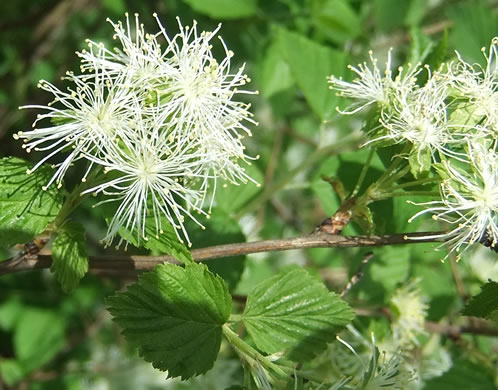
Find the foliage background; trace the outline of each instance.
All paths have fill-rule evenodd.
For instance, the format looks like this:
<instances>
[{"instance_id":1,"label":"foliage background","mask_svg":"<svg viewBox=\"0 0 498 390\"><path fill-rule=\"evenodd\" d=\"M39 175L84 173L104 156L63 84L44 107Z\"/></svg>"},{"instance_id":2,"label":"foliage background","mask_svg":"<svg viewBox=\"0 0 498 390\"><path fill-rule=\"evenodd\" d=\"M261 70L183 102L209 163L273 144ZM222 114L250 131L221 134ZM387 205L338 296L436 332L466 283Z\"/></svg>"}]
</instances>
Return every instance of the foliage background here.
<instances>
[{"instance_id":1,"label":"foliage background","mask_svg":"<svg viewBox=\"0 0 498 390\"><path fill-rule=\"evenodd\" d=\"M59 77L78 66L74 51L84 49L84 38L111 43L112 29L105 19L122 20L125 12L138 12L148 31L157 30L151 13L157 12L171 36L177 31L176 15L187 25L195 18L201 29L210 30L223 23L221 34L234 55L234 70L245 61L252 88L261 93L251 98L256 119L260 124L246 144L251 154L262 156L251 168L251 175L264 185L227 188L218 194L216 212L204 231L190 229L194 247L247 240L288 237L311 232L324 218L334 213L340 201L320 175L337 176L351 190L367 155L356 149L361 142L360 121L335 114L338 99L328 89L325 77L333 73L348 78L347 64L365 61L371 48L382 62L392 46L396 64L419 60L428 46L448 33L448 59L456 48L469 62L484 62L479 48L487 46L498 30L498 1L470 0L161 0L152 1L110 0L19 0L0 4L0 155L36 160L36 155L27 155L11 137L14 132L30 128L37 112L17 109L22 104L46 104L51 97L35 88L39 78L60 85ZM241 368L230 350L224 346L214 369L204 377L184 383L164 380L165 375L138 359L135 352L129 349L105 310L103 299L136 278L128 272L88 274L72 294L64 294L49 271L0 276L0 385L29 389L154 389L223 388L240 383ZM479 291L479 286L489 278L498 280L498 268L488 249L481 249L458 264L438 262L442 255L426 244L374 249L374 258L363 278L346 298L355 307L374 312L385 307L396 288L411 278L420 277L422 293L431 299L428 320L458 323L465 299ZM293 264L315 268L330 288L340 292L368 250L364 249L317 249L213 261L209 267L222 274L236 295L243 298L252 287L281 268ZM465 335L456 341L446 336L442 342L452 352L455 363L451 373L426 384L426 389L449 389L455 383L469 383L467 388L494 389L497 347L495 338ZM398 200L379 203L374 209L378 232L397 233L416 230L405 222L414 211ZM106 229L99 209L93 209L89 201L73 217L86 225L89 254L105 253L99 242ZM363 330L386 327L385 320L359 316L354 325ZM359 227L351 226L347 233L362 233ZM0 256L5 259L12 254L4 247ZM380 171L369 171L370 183ZM383 169L379 159L374 166Z\"/></svg>"}]
</instances>

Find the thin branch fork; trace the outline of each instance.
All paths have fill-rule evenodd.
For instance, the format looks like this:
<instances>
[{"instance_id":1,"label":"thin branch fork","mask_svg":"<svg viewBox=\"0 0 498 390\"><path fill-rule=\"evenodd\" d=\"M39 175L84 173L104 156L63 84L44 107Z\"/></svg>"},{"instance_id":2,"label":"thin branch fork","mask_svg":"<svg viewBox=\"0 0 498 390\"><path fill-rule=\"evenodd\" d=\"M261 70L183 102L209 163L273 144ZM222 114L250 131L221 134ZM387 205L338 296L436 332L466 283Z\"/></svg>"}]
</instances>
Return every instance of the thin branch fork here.
<instances>
[{"instance_id":1,"label":"thin branch fork","mask_svg":"<svg viewBox=\"0 0 498 390\"><path fill-rule=\"evenodd\" d=\"M244 255L256 253L315 248L377 247L378 246L435 242L440 242L441 238L422 238L440 235L441 232L410 233L378 236L345 236L318 232L310 235L284 239L268 240L221 245L192 250L191 253L194 260L200 262L212 259ZM107 256L94 256L90 257L89 269L94 270L104 270L109 272L136 271L144 271L152 269L156 265L166 262L173 263L180 263L173 256L151 256L121 255ZM36 256L27 256L20 259L10 259L0 263L0 275L31 270L49 268L53 262L50 254L40 254Z\"/></svg>"}]
</instances>

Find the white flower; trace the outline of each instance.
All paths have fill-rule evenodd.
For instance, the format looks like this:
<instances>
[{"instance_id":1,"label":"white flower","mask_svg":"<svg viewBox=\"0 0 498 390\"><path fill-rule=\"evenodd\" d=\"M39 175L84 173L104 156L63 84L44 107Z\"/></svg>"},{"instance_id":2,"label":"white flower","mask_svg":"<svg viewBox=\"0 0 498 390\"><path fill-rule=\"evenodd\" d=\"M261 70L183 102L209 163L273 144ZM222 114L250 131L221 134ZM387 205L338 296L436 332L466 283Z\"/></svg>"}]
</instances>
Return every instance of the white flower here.
<instances>
[{"instance_id":1,"label":"white flower","mask_svg":"<svg viewBox=\"0 0 498 390\"><path fill-rule=\"evenodd\" d=\"M123 88L124 78L120 77L112 79L105 71L101 70L92 75L84 78L78 77L69 71L64 79L72 82L74 86L68 88L66 92L60 90L50 83L42 80L39 84L40 88L54 95L54 100L46 106L40 105L27 105L19 108L34 108L41 109L47 112L38 115L32 127L37 126L40 121L50 121L49 125L26 132L20 131L13 137L24 139L23 147L29 154L32 150L48 153L33 167L32 172L48 160L62 152L68 152L62 163L56 164L57 170L51 179L44 188L48 187L54 180L60 188L61 182L69 166L76 160L80 159L82 152L92 154L97 145L104 147L129 130L132 113L128 108L135 97L128 88Z\"/></svg>"},{"instance_id":2,"label":"white flower","mask_svg":"<svg viewBox=\"0 0 498 390\"><path fill-rule=\"evenodd\" d=\"M167 118L171 123L172 132L170 136L177 138L197 138L204 147L205 154L213 157L206 161L205 171L211 171L233 183L246 182L251 179L244 173L244 169L237 164L239 160L245 161L254 159L246 155L241 140L247 135L252 135L246 124L258 124L251 118L250 105L233 99L238 94L253 94L253 92L241 89L250 79L243 73L244 66L240 67L235 73L231 73L231 59L234 53L228 49L223 40L219 37L226 57L219 63L212 54L212 41L221 26L214 31L198 33L196 23L191 27L183 27L179 20L180 33L170 39L156 15L157 21L164 37L169 43L168 67L161 68L156 84L157 101L153 108L159 111L162 118Z\"/></svg>"},{"instance_id":3,"label":"white flower","mask_svg":"<svg viewBox=\"0 0 498 390\"><path fill-rule=\"evenodd\" d=\"M474 117L484 117L484 122L480 124L484 127L488 127L494 131L496 137L498 132L498 37L494 37L492 41L487 55L483 47L482 51L487 63L486 67L484 68L477 64L471 65L465 62L457 51L459 62L456 67L449 67L450 72L448 76L451 78L454 83L455 88L459 95L469 103L467 109Z\"/></svg>"},{"instance_id":4,"label":"white flower","mask_svg":"<svg viewBox=\"0 0 498 390\"><path fill-rule=\"evenodd\" d=\"M468 148L469 163L460 168L449 160L444 162L443 180L440 186L441 200L428 202L420 204L432 206L414 215L409 221L425 213L433 213L433 219L447 222L452 230L439 234L433 235L429 237L446 239L450 249L450 253L454 251L466 250L471 244L478 242L485 236L489 238L493 247L498 241L498 155L494 147L490 148L480 143L469 143ZM428 235L420 238L429 238Z\"/></svg>"},{"instance_id":5,"label":"white flower","mask_svg":"<svg viewBox=\"0 0 498 390\"><path fill-rule=\"evenodd\" d=\"M409 348L413 346L418 346L419 342L417 338L420 335L425 334L424 325L427 312L428 306L420 293L418 286L419 280L416 279L397 289L394 295L391 299L391 303L394 307L394 320L391 325L393 332L393 341L401 348Z\"/></svg>"},{"instance_id":6,"label":"white flower","mask_svg":"<svg viewBox=\"0 0 498 390\"><path fill-rule=\"evenodd\" d=\"M153 217L156 236L163 233L162 219L163 215L175 229L178 239L183 242L179 230L190 246L188 234L184 226L185 215L201 225L192 214L191 210L206 214L196 206L203 195L201 191L189 187L190 181L200 176L199 167L202 162L197 143L191 141L182 143L172 142L160 135L161 128L149 118L145 120L137 108L134 125L136 134L133 138L123 137L119 143L103 150L98 156L86 155L88 159L104 167L105 173L113 177L105 182L85 191L84 193L105 194L107 199L97 204L119 201L119 206L109 225L107 234L104 240L108 245L122 228L131 234L136 234L139 244L141 239L148 240L145 229L147 216ZM123 241L122 237L118 245Z\"/></svg>"},{"instance_id":7,"label":"white flower","mask_svg":"<svg viewBox=\"0 0 498 390\"><path fill-rule=\"evenodd\" d=\"M401 89L392 105L391 110L382 112L380 122L386 130L383 134L368 141L365 145L384 139L388 139L395 143L407 142L412 144L412 153L415 153L421 167L423 163L423 155L427 153L431 156L431 160L435 153L439 154L435 159L440 160L441 155L449 156L459 159L464 158L465 154L459 152L458 148L465 144L469 137L477 138L485 136L487 132L479 132L473 135L469 126L453 124L448 118L446 101L451 84L438 74L432 75L428 69L429 79L423 87L412 90Z\"/></svg>"},{"instance_id":8,"label":"white flower","mask_svg":"<svg viewBox=\"0 0 498 390\"><path fill-rule=\"evenodd\" d=\"M389 50L384 72L382 73L377 65L377 59L373 57L372 51L369 51L369 55L371 64L370 66L365 62L354 67L349 64L348 68L359 76L351 82L347 82L332 75L329 79L330 89L336 90L339 96L350 98L357 101L344 111L338 110L341 114L353 114L370 105L375 103L382 107L386 107L390 105L396 97L397 93L403 90L411 90L414 86L416 81L416 77L420 71L419 65L414 66L408 65L407 69L398 68L398 73L395 79L392 79L391 60L391 50Z\"/></svg>"},{"instance_id":9,"label":"white flower","mask_svg":"<svg viewBox=\"0 0 498 390\"><path fill-rule=\"evenodd\" d=\"M145 90L146 98L143 107L144 114L157 116L157 121L163 122L163 136L181 143L186 139L197 140L203 156L202 167L204 180L199 185L205 192L211 192L211 206L218 178L236 184L253 181L246 173L240 162L248 164L255 158L246 155L242 141L245 136L251 136L248 124L257 125L249 111L250 105L234 99L235 95L258 93L241 89L250 79L243 73L244 66L240 67L235 73L231 73L231 59L233 55L220 37L220 41L225 53L223 60L218 63L212 52L212 41L221 27L219 26L212 32L198 32L196 21L192 27L182 25L178 18L179 33L170 38L156 14L155 15L160 31L154 34L146 34L135 13L135 26L133 31L127 14L125 28L121 22L115 23L111 22L115 31L115 37L123 46L112 51L107 49L101 44L89 41L89 50L78 54L82 57L83 69L87 71L103 68L113 76L125 72L131 84L130 88L139 86ZM163 50L158 42L160 37L166 41L166 46ZM212 176L216 180L206 180Z\"/></svg>"}]
</instances>

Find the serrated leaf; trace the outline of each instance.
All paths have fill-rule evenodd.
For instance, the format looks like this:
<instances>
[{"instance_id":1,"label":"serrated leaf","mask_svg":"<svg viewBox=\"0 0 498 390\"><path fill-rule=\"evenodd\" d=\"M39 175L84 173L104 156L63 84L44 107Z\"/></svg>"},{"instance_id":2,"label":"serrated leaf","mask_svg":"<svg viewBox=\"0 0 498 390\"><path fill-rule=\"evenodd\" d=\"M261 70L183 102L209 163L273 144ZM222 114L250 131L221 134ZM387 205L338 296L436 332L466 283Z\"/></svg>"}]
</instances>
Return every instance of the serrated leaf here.
<instances>
[{"instance_id":1,"label":"serrated leaf","mask_svg":"<svg viewBox=\"0 0 498 390\"><path fill-rule=\"evenodd\" d=\"M469 301L461 313L464 315L479 317L493 320L498 324L498 283L490 280L481 287L481 292Z\"/></svg>"},{"instance_id":2,"label":"serrated leaf","mask_svg":"<svg viewBox=\"0 0 498 390\"><path fill-rule=\"evenodd\" d=\"M346 56L341 52L319 44L297 33L281 29L279 31L279 40L281 49L284 56L291 69L294 79L301 90L306 100L315 113L323 120L328 119L334 111L338 100L337 96L329 90L326 78L332 74L337 77L342 76L346 68L347 60Z\"/></svg>"},{"instance_id":3,"label":"serrated leaf","mask_svg":"<svg viewBox=\"0 0 498 390\"><path fill-rule=\"evenodd\" d=\"M14 348L17 360L21 362L23 367L27 371L32 371L39 368L44 364L48 362L63 348L65 341L65 320L53 311L32 308L23 312L18 321L15 329L14 338Z\"/></svg>"},{"instance_id":4,"label":"serrated leaf","mask_svg":"<svg viewBox=\"0 0 498 390\"><path fill-rule=\"evenodd\" d=\"M55 274L55 278L61 285L64 292L69 292L76 288L80 280L88 271L88 265L89 261L86 249L85 235L85 231L82 225L72 222L65 224L58 234L52 246L52 257L53 261L51 269Z\"/></svg>"},{"instance_id":5,"label":"serrated leaf","mask_svg":"<svg viewBox=\"0 0 498 390\"><path fill-rule=\"evenodd\" d=\"M183 0L188 4L196 11L209 16L214 19L232 19L243 18L255 15L258 11L258 4L257 0Z\"/></svg>"},{"instance_id":6,"label":"serrated leaf","mask_svg":"<svg viewBox=\"0 0 498 390\"><path fill-rule=\"evenodd\" d=\"M47 166L41 166L34 172L28 175L26 171L32 168L32 164L16 157L0 158L0 247L11 247L16 244L25 243L31 240L37 235L44 231L47 225L55 219L62 205L62 198L61 191L54 186L50 186L46 191L41 190L49 181L53 173L52 169Z\"/></svg>"},{"instance_id":7,"label":"serrated leaf","mask_svg":"<svg viewBox=\"0 0 498 390\"><path fill-rule=\"evenodd\" d=\"M128 341L138 348L140 355L159 369L168 371L168 377L180 377L184 379L204 373L212 367L220 347L222 331L221 327L228 319L231 309L231 297L223 280L209 271L204 264L188 263L184 268L171 264L163 264L140 276L139 281L129 286L127 290L108 298L109 309L115 320L123 329L123 333Z\"/></svg>"},{"instance_id":8,"label":"serrated leaf","mask_svg":"<svg viewBox=\"0 0 498 390\"><path fill-rule=\"evenodd\" d=\"M334 340L337 331L350 322L353 318L354 314L350 307L335 294L331 292L318 280L302 269L292 269L283 272L261 283L248 295L246 307L242 317L243 322L248 332L259 349L267 353L286 352L289 359L297 361L303 361L311 359L317 354L325 349L327 342Z\"/></svg>"}]
</instances>

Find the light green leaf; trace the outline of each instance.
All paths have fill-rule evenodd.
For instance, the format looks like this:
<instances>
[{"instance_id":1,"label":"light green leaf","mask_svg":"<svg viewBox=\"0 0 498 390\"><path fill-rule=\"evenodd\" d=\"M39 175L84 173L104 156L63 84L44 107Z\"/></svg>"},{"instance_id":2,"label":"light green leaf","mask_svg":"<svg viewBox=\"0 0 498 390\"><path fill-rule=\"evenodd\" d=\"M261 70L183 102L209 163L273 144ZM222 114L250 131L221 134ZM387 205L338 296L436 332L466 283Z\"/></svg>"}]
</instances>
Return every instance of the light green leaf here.
<instances>
[{"instance_id":1,"label":"light green leaf","mask_svg":"<svg viewBox=\"0 0 498 390\"><path fill-rule=\"evenodd\" d=\"M333 74L337 77L343 76L347 63L347 57L341 52L319 44L297 33L280 28L279 35L281 49L287 62L290 66L294 78L311 108L323 120L328 119L334 111L337 104L338 98L328 87L327 77Z\"/></svg>"},{"instance_id":2,"label":"light green leaf","mask_svg":"<svg viewBox=\"0 0 498 390\"><path fill-rule=\"evenodd\" d=\"M335 294L328 291L325 285L302 269L290 269L270 278L256 286L252 292L248 295L246 307L242 317L243 322L248 332L259 349L267 353L286 352L290 360L303 361L311 359L317 354L325 349L327 343L335 339L336 333L353 319L354 314L350 307Z\"/></svg>"},{"instance_id":3,"label":"light green leaf","mask_svg":"<svg viewBox=\"0 0 498 390\"><path fill-rule=\"evenodd\" d=\"M216 192L216 207L220 208L230 214L238 211L250 200L261 191L261 185L264 179L263 175L259 168L254 164L249 165L245 165L245 171L258 185L249 181L249 183L236 185L228 183L226 185L218 185Z\"/></svg>"},{"instance_id":4,"label":"light green leaf","mask_svg":"<svg viewBox=\"0 0 498 390\"><path fill-rule=\"evenodd\" d=\"M311 12L312 20L317 29L325 35L332 41L341 44L358 36L361 32L361 27L360 18L347 0L313 0L311 3Z\"/></svg>"},{"instance_id":5,"label":"light green leaf","mask_svg":"<svg viewBox=\"0 0 498 390\"><path fill-rule=\"evenodd\" d=\"M25 172L33 165L16 157L0 158L0 247L10 247L16 244L28 242L43 231L49 223L55 219L62 205L62 192L53 185L43 192L42 187L48 183L53 173L52 169L47 166L42 166L29 175Z\"/></svg>"},{"instance_id":6,"label":"light green leaf","mask_svg":"<svg viewBox=\"0 0 498 390\"><path fill-rule=\"evenodd\" d=\"M108 298L109 309L115 320L123 329L123 333L128 341L138 348L140 355L159 369L168 371L168 377L180 377L184 379L204 373L212 367L220 347L223 324L227 321L231 310L231 298L226 285L220 277L212 274L204 264L188 263L184 268L171 264L159 265L151 271L141 275L138 282L129 286L127 290Z\"/></svg>"},{"instance_id":7,"label":"light green leaf","mask_svg":"<svg viewBox=\"0 0 498 390\"><path fill-rule=\"evenodd\" d=\"M484 65L486 61L480 50L483 47L489 48L491 40L496 34L496 27L498 24L498 13L496 9L491 8L483 2L464 2L449 9L448 16L453 23L449 36L449 40L453 47L457 48L459 53L463 56L464 59L470 63L476 62Z\"/></svg>"},{"instance_id":8,"label":"light green leaf","mask_svg":"<svg viewBox=\"0 0 498 390\"><path fill-rule=\"evenodd\" d=\"M65 341L65 323L64 319L54 312L48 310L33 308L23 312L18 321L15 329L14 338L14 348L17 360L21 362L26 371L32 371L39 368L43 365L48 362L63 348Z\"/></svg>"},{"instance_id":9,"label":"light green leaf","mask_svg":"<svg viewBox=\"0 0 498 390\"><path fill-rule=\"evenodd\" d=\"M22 313L23 308L23 304L19 298L15 296L13 296L0 304L0 329L7 331L9 331L13 329L19 318Z\"/></svg>"},{"instance_id":10,"label":"light green leaf","mask_svg":"<svg viewBox=\"0 0 498 390\"><path fill-rule=\"evenodd\" d=\"M27 374L21 364L17 360L13 359L2 359L0 362L0 376L7 386L12 386L24 378Z\"/></svg>"},{"instance_id":11,"label":"light green leaf","mask_svg":"<svg viewBox=\"0 0 498 390\"><path fill-rule=\"evenodd\" d=\"M413 26L410 30L411 43L410 50L410 56L408 62L412 64L422 63L426 63L427 58L431 52L434 46L434 42L427 35L423 33L421 29Z\"/></svg>"},{"instance_id":12,"label":"light green leaf","mask_svg":"<svg viewBox=\"0 0 498 390\"><path fill-rule=\"evenodd\" d=\"M498 323L498 283L490 280L481 287L481 292L470 300L465 307L462 312L463 315L474 316L492 320Z\"/></svg>"},{"instance_id":13,"label":"light green leaf","mask_svg":"<svg viewBox=\"0 0 498 390\"><path fill-rule=\"evenodd\" d=\"M261 95L267 99L276 94L292 87L294 83L289 65L285 60L280 49L278 41L274 41L267 49L262 63L261 78Z\"/></svg>"},{"instance_id":14,"label":"light green leaf","mask_svg":"<svg viewBox=\"0 0 498 390\"><path fill-rule=\"evenodd\" d=\"M250 17L256 14L258 10L257 0L183 0L188 4L196 11L206 15L214 19L234 19Z\"/></svg>"},{"instance_id":15,"label":"light green leaf","mask_svg":"<svg viewBox=\"0 0 498 390\"><path fill-rule=\"evenodd\" d=\"M402 26L408 11L410 1L389 0L374 0L375 16L375 25L379 28L384 31L389 31Z\"/></svg>"},{"instance_id":16,"label":"light green leaf","mask_svg":"<svg viewBox=\"0 0 498 390\"><path fill-rule=\"evenodd\" d=\"M53 261L51 269L55 274L55 277L65 292L69 292L76 288L80 280L88 271L88 265L89 259L86 251L85 230L81 224L70 222L65 224L58 234L52 246L52 255Z\"/></svg>"},{"instance_id":17,"label":"light green leaf","mask_svg":"<svg viewBox=\"0 0 498 390\"><path fill-rule=\"evenodd\" d=\"M408 160L410 165L410 172L416 179L420 179L426 177L431 167L432 161L432 154L430 148L425 148L421 150L417 150L414 146L410 152Z\"/></svg>"}]
</instances>

